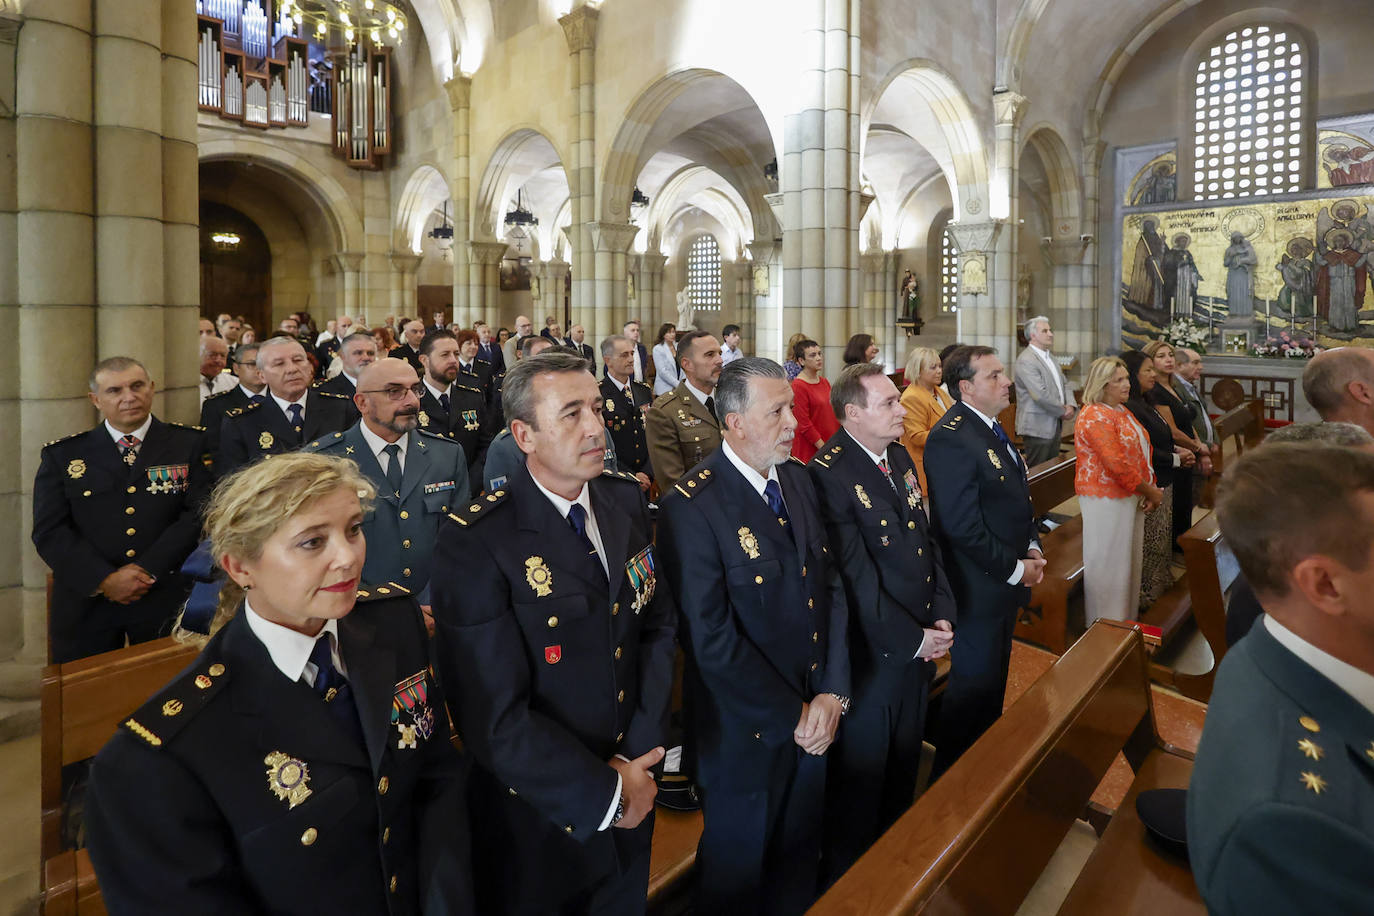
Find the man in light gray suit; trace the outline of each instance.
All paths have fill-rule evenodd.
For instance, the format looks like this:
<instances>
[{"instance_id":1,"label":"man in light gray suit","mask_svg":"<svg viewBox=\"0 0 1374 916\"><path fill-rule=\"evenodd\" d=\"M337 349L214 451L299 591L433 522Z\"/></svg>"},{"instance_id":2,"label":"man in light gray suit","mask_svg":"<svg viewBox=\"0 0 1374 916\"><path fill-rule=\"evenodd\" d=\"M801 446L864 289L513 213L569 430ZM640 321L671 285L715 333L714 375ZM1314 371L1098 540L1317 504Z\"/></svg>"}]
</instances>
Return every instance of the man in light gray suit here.
<instances>
[{"instance_id":1,"label":"man in light gray suit","mask_svg":"<svg viewBox=\"0 0 1374 916\"><path fill-rule=\"evenodd\" d=\"M1017 393L1016 430L1022 439L1027 466L1031 467L1058 457L1063 423L1072 417L1076 409L1073 393L1062 371L1052 356L1053 331L1046 316L1037 316L1026 321L1024 329L1029 344L1015 360L1015 384Z\"/></svg>"}]
</instances>

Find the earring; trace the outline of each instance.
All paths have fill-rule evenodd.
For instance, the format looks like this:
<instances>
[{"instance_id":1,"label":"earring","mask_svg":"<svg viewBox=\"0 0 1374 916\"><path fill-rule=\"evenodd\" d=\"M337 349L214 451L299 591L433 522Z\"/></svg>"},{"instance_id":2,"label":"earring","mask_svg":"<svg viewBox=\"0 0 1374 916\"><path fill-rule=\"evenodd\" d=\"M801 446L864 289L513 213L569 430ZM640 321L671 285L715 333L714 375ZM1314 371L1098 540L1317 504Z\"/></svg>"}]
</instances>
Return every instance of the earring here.
<instances>
[{"instance_id":1,"label":"earring","mask_svg":"<svg viewBox=\"0 0 1374 916\"><path fill-rule=\"evenodd\" d=\"M244 591L251 590L252 586L250 582L249 584L245 584L240 587L244 590Z\"/></svg>"}]
</instances>

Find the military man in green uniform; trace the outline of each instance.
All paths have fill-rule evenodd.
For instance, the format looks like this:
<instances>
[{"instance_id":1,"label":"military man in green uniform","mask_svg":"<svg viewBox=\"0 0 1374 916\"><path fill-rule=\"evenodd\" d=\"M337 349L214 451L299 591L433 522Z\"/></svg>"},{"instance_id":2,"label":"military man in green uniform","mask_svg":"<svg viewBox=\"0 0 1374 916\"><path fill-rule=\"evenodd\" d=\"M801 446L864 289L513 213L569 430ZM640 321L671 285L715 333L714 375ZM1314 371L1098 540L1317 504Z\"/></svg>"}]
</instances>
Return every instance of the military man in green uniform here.
<instances>
[{"instance_id":1,"label":"military man in green uniform","mask_svg":"<svg viewBox=\"0 0 1374 916\"><path fill-rule=\"evenodd\" d=\"M1306 443L1271 445L1247 454L1222 480L1218 511L1222 532L1267 613L1220 665L1188 793L1187 827L1190 863L1202 895L1212 913L1239 916L1306 913L1367 913L1374 909L1374 637L1374 456L1365 449Z\"/></svg>"}]
</instances>

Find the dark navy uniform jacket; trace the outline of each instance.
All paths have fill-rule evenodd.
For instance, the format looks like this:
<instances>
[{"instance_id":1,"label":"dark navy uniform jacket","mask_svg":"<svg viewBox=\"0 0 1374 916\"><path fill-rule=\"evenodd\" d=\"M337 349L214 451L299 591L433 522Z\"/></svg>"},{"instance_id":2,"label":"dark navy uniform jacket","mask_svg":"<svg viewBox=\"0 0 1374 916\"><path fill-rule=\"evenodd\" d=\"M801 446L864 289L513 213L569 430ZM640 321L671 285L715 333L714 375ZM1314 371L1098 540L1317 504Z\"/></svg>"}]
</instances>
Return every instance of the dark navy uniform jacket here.
<instances>
[{"instance_id":1,"label":"dark navy uniform jacket","mask_svg":"<svg viewBox=\"0 0 1374 916\"><path fill-rule=\"evenodd\" d=\"M339 624L339 646L362 724L365 748L336 721L312 687L284 676L240 612L216 634L191 666L126 720L95 761L86 805L90 853L106 905L112 913L473 913L460 760L454 749L419 610L403 588L386 586L359 593L358 605Z\"/></svg>"},{"instance_id":2,"label":"dark navy uniform jacket","mask_svg":"<svg viewBox=\"0 0 1374 916\"><path fill-rule=\"evenodd\" d=\"M214 459L218 456L223 419L230 411L247 407L251 401L240 383L233 388L210 396L202 403L199 424L204 430L204 439L205 451L212 468ZM262 395L267 396L266 388Z\"/></svg>"},{"instance_id":3,"label":"dark navy uniform jacket","mask_svg":"<svg viewBox=\"0 0 1374 916\"><path fill-rule=\"evenodd\" d=\"M51 607L54 633L80 627L81 621L97 617L131 621L172 620L184 601L192 583L178 572L200 537L200 512L211 482L202 461L203 438L201 429L153 419L132 466L125 464L105 424L44 446L34 483L32 539L40 556L54 573ZM117 604L96 593L103 578L133 561L158 580L142 598L128 605Z\"/></svg>"},{"instance_id":4,"label":"dark navy uniform jacket","mask_svg":"<svg viewBox=\"0 0 1374 916\"><path fill-rule=\"evenodd\" d=\"M795 753L794 733L805 702L822 693L851 696L849 654L846 638L847 607L812 485L804 466L792 459L776 468L790 520L790 534L721 448L676 483L660 506L659 537L666 573L681 611L684 647L688 660L688 713L693 746L698 756L697 777L703 786L745 790L768 789L776 757Z\"/></svg>"},{"instance_id":5,"label":"dark navy uniform jacket","mask_svg":"<svg viewBox=\"0 0 1374 916\"><path fill-rule=\"evenodd\" d=\"M631 760L665 743L675 654L673 601L657 574L647 505L634 477L612 471L587 483L610 574L610 584L569 526L522 465L504 488L461 505L439 536L431 588L440 673L449 689L456 728L474 763L470 801L480 836L476 851L479 908L485 900L489 912L559 912L559 901L621 870L624 863L647 856L653 818L634 829L598 829L613 804L617 773L607 763L618 753Z\"/></svg>"},{"instance_id":6,"label":"dark navy uniform jacket","mask_svg":"<svg viewBox=\"0 0 1374 916\"><path fill-rule=\"evenodd\" d=\"M225 417L222 424L220 449L215 465L217 476L224 476L265 456L295 451L318 438L348 429L359 417L351 399L314 389L308 390L305 396L302 432L299 439L285 414L266 389L267 401L231 411Z\"/></svg>"},{"instance_id":7,"label":"dark navy uniform jacket","mask_svg":"<svg viewBox=\"0 0 1374 916\"><path fill-rule=\"evenodd\" d=\"M622 388L610 377L604 377L599 384L603 400L603 419L612 439L620 469L632 473L644 473L652 477L645 427L645 410L652 402L652 392L648 386L631 380L630 385L634 399L627 399Z\"/></svg>"},{"instance_id":8,"label":"dark navy uniform jacket","mask_svg":"<svg viewBox=\"0 0 1374 916\"><path fill-rule=\"evenodd\" d=\"M435 435L446 437L461 446L468 465L470 480L481 482L488 448L499 427L492 428L492 412L488 405L485 394L473 378L460 375L450 388L450 407L447 412L426 386L419 403L421 410L419 428Z\"/></svg>"}]
</instances>

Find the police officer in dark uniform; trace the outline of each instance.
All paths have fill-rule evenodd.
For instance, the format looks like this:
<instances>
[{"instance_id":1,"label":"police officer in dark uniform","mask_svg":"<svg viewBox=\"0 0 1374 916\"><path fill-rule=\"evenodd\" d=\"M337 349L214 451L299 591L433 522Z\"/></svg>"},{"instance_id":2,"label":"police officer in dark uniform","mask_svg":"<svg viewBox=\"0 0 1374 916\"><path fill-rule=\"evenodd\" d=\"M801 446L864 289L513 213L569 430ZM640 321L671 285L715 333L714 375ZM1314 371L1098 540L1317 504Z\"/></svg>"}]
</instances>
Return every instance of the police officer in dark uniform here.
<instances>
[{"instance_id":1,"label":"police officer in dark uniform","mask_svg":"<svg viewBox=\"0 0 1374 916\"><path fill-rule=\"evenodd\" d=\"M274 337L260 343L257 364L267 384L267 397L264 402L229 411L222 423L220 453L216 457L215 469L218 476L223 476L264 457L296 450L314 439L349 428L359 417L351 399L310 388L312 370L304 348L292 338Z\"/></svg>"},{"instance_id":2,"label":"police officer in dark uniform","mask_svg":"<svg viewBox=\"0 0 1374 916\"><path fill-rule=\"evenodd\" d=\"M915 468L900 442L905 412L897 390L879 365L863 362L844 368L831 389L831 401L842 427L818 452L809 465L851 610L849 636L854 705L830 754L824 869L828 883L838 878L913 802L934 660L948 653L956 611L936 545L930 537Z\"/></svg>"},{"instance_id":3,"label":"police officer in dark uniform","mask_svg":"<svg viewBox=\"0 0 1374 916\"><path fill-rule=\"evenodd\" d=\"M201 406L200 425L204 430L206 458L212 463L219 451L220 435L224 417L232 410L245 408L251 404L266 401L266 384L256 367L258 343L241 344L235 349L230 361L230 367L240 383L235 387L207 398Z\"/></svg>"},{"instance_id":4,"label":"police officer in dark uniform","mask_svg":"<svg viewBox=\"0 0 1374 916\"><path fill-rule=\"evenodd\" d=\"M210 539L229 576L212 636L195 662L126 721L95 760L85 811L91 857L105 902L112 913L472 913L461 771L445 715L445 698L433 673L421 616L405 588L390 584L359 590L365 548L359 495L372 489L351 464L323 456L297 453L251 466L218 491L206 517Z\"/></svg>"},{"instance_id":5,"label":"police officer in dark uniform","mask_svg":"<svg viewBox=\"0 0 1374 916\"><path fill-rule=\"evenodd\" d=\"M929 433L924 460L932 507L932 521L944 555L959 614L952 651L955 661L942 701L940 735L937 743L936 772L944 772L1002 713L1016 612L1029 599L1030 587L1040 581L1045 563L1033 517L1024 464L996 417L1009 403L1010 381L993 348L977 346L957 348L943 361L943 373L956 404Z\"/></svg>"},{"instance_id":6,"label":"police officer in dark uniform","mask_svg":"<svg viewBox=\"0 0 1374 916\"><path fill-rule=\"evenodd\" d=\"M644 415L653 401L650 387L632 380L634 343L622 335L612 335L601 342L602 359L606 366L606 374L600 384L603 401L603 419L614 443L620 469L638 476L642 474L641 483L647 486L652 476L646 437Z\"/></svg>"},{"instance_id":7,"label":"police officer in dark uniform","mask_svg":"<svg viewBox=\"0 0 1374 916\"><path fill-rule=\"evenodd\" d=\"M675 613L659 579L646 501L632 476L602 469L605 430L598 415L600 392L580 356L548 352L520 361L506 377L506 398L513 436L528 459L505 487L460 507L440 533L431 584L440 674L449 688L455 725L474 761L469 800L482 835L474 854L478 907L483 914L644 913L656 787L650 771L663 757L672 681Z\"/></svg>"},{"instance_id":8,"label":"police officer in dark uniform","mask_svg":"<svg viewBox=\"0 0 1374 916\"><path fill-rule=\"evenodd\" d=\"M54 573L49 621L49 653L54 662L66 662L166 635L192 584L178 570L196 545L200 527L199 511L210 487L209 473L202 461L204 448L201 428L163 422L150 414L155 386L142 364L125 356L99 362L90 376L91 399L105 419L95 428L45 445L34 484L32 538L39 554Z\"/></svg>"},{"instance_id":9,"label":"police officer in dark uniform","mask_svg":"<svg viewBox=\"0 0 1374 916\"><path fill-rule=\"evenodd\" d=\"M825 787L826 754L849 702L850 678L846 602L811 481L803 465L788 459L796 427L791 388L781 367L765 358L741 358L724 369L714 393L724 428L724 445L676 484L660 506L659 539L665 574L682 612L682 640L688 663L684 686L689 748L694 748L705 821L696 861L699 884L699 913L799 914L817 898Z\"/></svg>"},{"instance_id":10,"label":"police officer in dark uniform","mask_svg":"<svg viewBox=\"0 0 1374 916\"><path fill-rule=\"evenodd\" d=\"M377 360L377 348L375 338L365 331L359 331L350 334L341 341L338 349L341 365L340 372L317 386L318 390L329 393L341 395L351 399L356 392L358 379L362 371Z\"/></svg>"},{"instance_id":11,"label":"police officer in dark uniform","mask_svg":"<svg viewBox=\"0 0 1374 916\"><path fill-rule=\"evenodd\" d=\"M461 446L469 464L469 479L480 482L488 448L495 432L486 394L472 377L459 377L459 346L455 335L450 330L433 331L425 337L421 345L422 378L425 388L420 405L420 429L449 438Z\"/></svg>"}]
</instances>

